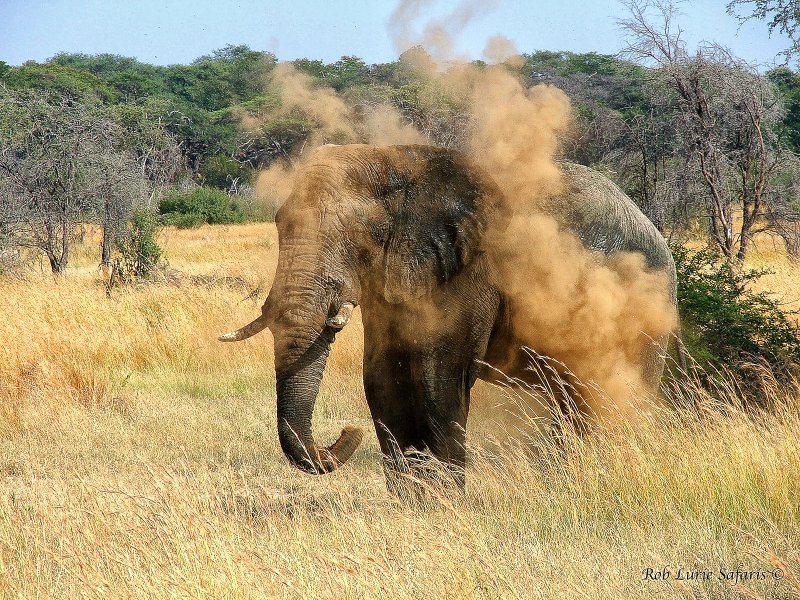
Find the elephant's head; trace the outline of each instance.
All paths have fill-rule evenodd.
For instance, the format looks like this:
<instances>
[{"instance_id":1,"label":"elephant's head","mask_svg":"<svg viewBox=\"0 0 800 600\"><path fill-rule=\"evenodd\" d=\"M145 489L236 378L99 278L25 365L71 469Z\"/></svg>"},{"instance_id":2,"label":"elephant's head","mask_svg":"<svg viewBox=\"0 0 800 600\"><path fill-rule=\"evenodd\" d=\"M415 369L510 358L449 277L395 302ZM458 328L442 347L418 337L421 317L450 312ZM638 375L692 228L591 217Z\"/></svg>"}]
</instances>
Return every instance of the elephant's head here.
<instances>
[{"instance_id":1,"label":"elephant's head","mask_svg":"<svg viewBox=\"0 0 800 600\"><path fill-rule=\"evenodd\" d=\"M491 180L459 155L444 149L420 146L375 147L358 145L321 148L297 174L295 188L276 216L279 241L279 256L275 279L259 318L239 330L221 337L223 341L242 340L268 327L274 334L279 437L284 452L294 465L310 473L328 473L347 460L361 441L362 429L348 425L332 447L318 447L311 432L312 413L334 334L346 325L354 305L364 304L364 310L417 301L448 280L481 254L481 236L501 197Z\"/></svg>"}]
</instances>

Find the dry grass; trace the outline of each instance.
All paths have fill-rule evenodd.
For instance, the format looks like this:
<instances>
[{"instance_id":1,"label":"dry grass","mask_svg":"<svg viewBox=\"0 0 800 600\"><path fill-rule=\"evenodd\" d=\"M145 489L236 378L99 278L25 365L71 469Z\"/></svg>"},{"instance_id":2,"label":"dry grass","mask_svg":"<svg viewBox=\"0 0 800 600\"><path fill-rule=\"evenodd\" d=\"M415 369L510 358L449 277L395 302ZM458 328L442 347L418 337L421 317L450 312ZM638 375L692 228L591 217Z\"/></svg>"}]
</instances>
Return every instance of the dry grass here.
<instances>
[{"instance_id":1,"label":"dry grass","mask_svg":"<svg viewBox=\"0 0 800 600\"><path fill-rule=\"evenodd\" d=\"M637 423L569 442L563 451L537 432L528 399L478 384L471 422L467 497L422 507L403 506L385 491L375 437L370 435L348 465L333 475L312 479L287 466L275 435L274 375L269 333L238 344L218 344L216 335L251 320L268 290L277 252L272 225L249 225L163 232L161 240L172 268L188 275L178 282L115 290L109 299L97 271L94 247L87 244L73 270L60 282L37 274L24 281L0 281L0 353L0 593L3 597L106 598L124 597L449 598L800 598L800 408L797 389L773 389L784 408L775 414L748 415L736 409L719 410L720 399L686 386L681 390L701 411L655 410ZM362 332L357 318L337 339L315 416L316 435L326 442L348 421L371 427L360 381ZM776 264L780 292L798 298L800 270L777 255L754 258ZM757 573L745 581L719 581L719 569ZM676 580L677 570L713 572L709 581ZM666 581L643 581L645 569L660 571L666 566L673 576ZM241 300L259 285L263 291L257 300Z\"/></svg>"}]
</instances>

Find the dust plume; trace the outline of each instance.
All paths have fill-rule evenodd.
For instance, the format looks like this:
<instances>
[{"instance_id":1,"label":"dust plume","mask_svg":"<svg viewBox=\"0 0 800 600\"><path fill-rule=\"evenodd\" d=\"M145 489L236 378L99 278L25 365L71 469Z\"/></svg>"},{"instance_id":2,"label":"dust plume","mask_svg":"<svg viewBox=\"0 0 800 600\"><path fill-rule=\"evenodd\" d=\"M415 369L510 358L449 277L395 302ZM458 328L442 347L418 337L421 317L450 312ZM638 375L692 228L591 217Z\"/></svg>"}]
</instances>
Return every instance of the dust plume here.
<instances>
[{"instance_id":1,"label":"dust plume","mask_svg":"<svg viewBox=\"0 0 800 600\"><path fill-rule=\"evenodd\" d=\"M569 98L557 87L542 85L526 87L519 74L523 62L510 40L498 35L488 40L483 55L489 65L455 61L455 37L476 17L493 8L493 3L464 0L446 17L414 29L414 22L433 5L430 0L401 0L388 26L398 50L405 50L400 62L412 70L421 91L450 111L437 122L419 122L388 101L356 109L330 88L325 88L287 65L280 65L273 81L281 100L280 114L302 113L314 121L318 129L290 157L299 164L311 149L325 143L365 142L380 145L434 142L462 150L492 177L504 194L506 219L486 234L485 247L496 285L510 301L515 341L564 363L579 380L603 393L589 393L586 399L592 411L600 417L606 409L635 413L635 402L649 389L642 357L648 345L673 331L678 320L671 302L670 282L663 273L648 269L641 254L619 252L607 255L587 249L570 229L581 212L581 204L594 202L592 187L575 193L557 160L561 138L567 135L573 117ZM284 199L291 188L291 165L274 166L260 175L257 189ZM407 47L426 42L426 49ZM508 362L507 368L526 367Z\"/></svg>"},{"instance_id":2,"label":"dust plume","mask_svg":"<svg viewBox=\"0 0 800 600\"><path fill-rule=\"evenodd\" d=\"M524 215L517 213L505 231L495 233L489 241L490 256L498 285L510 300L514 335L518 342L562 363L585 385L584 399L594 416L607 420L623 415L632 416L639 408L650 386L644 381L642 359L645 349L652 341L673 331L676 324L676 315L670 301L669 282L663 273L646 269L644 257L638 253L620 252L607 257L587 250L576 236L564 230L555 218L540 214Z\"/></svg>"},{"instance_id":3,"label":"dust plume","mask_svg":"<svg viewBox=\"0 0 800 600\"><path fill-rule=\"evenodd\" d=\"M264 120L289 117L302 117L311 122L310 134L289 154L277 140L273 142L284 155L258 174L256 185L256 193L259 200L268 210L277 210L292 190L295 170L313 150L326 144L342 144L360 142L380 145L403 144L424 144L430 142L394 106L382 104L361 110L359 114L339 96L333 88L318 85L309 75L299 71L289 63L280 63L276 68L268 85L279 100L279 107L270 111L265 115L255 116L242 109L236 113L241 130L257 133L265 124Z\"/></svg>"},{"instance_id":4,"label":"dust plume","mask_svg":"<svg viewBox=\"0 0 800 600\"><path fill-rule=\"evenodd\" d=\"M455 47L457 38L475 18L492 12L498 6L498 0L461 0L451 12L439 19L428 21L423 27L421 32L416 32L413 26L423 10L432 8L435 3L430 0L401 0L390 17L388 29L393 39L395 50L400 54L414 46L422 46L440 66L455 61L466 63L468 59L456 56Z\"/></svg>"},{"instance_id":5,"label":"dust plume","mask_svg":"<svg viewBox=\"0 0 800 600\"><path fill-rule=\"evenodd\" d=\"M566 135L573 119L569 98L556 87L541 85L525 88L517 74L523 62L512 42L501 35L488 39L482 56L490 65L483 68L453 60L454 38L476 14L474 2L461 2L456 10L461 18L449 22L435 21L422 27L423 35L413 38L413 21L431 4L417 0L404 0L397 6L390 27L398 51L413 43L433 43L428 49L439 68L425 70L430 84L440 87L453 98L468 99L469 131L463 148L497 183L505 195L510 220L487 234L486 247L497 285L510 300L515 341L564 363L576 377L589 386L586 400L591 411L601 418L608 408L621 413L635 412L635 403L649 387L644 380L643 352L652 342L674 331L677 320L668 279L663 273L648 269L641 254L619 252L608 256L588 250L569 229L574 215L574 201L556 160L561 138ZM581 197L578 202L598 200Z\"/></svg>"},{"instance_id":6,"label":"dust plume","mask_svg":"<svg viewBox=\"0 0 800 600\"><path fill-rule=\"evenodd\" d=\"M388 30L393 40L395 51L400 54L415 45L415 36L412 29L412 24L420 15L423 8L431 6L433 2L432 0L401 0L392 14L388 26Z\"/></svg>"},{"instance_id":7,"label":"dust plume","mask_svg":"<svg viewBox=\"0 0 800 600\"><path fill-rule=\"evenodd\" d=\"M472 133L469 140L469 155L487 170L503 191L511 221L487 234L486 247L497 285L510 300L515 341L565 364L579 380L588 386L584 394L588 409L597 417L609 420L620 414L635 414L650 387L644 377L646 348L675 329L676 316L670 300L669 280L663 273L648 269L642 254L618 252L608 256L587 249L569 228L580 225L578 203L600 202L601 190L583 190L579 199L574 198L572 175L565 178L556 159L561 136L567 132L573 118L569 100L559 88L539 85L526 89L503 63L482 69L466 68L458 72L471 93Z\"/></svg>"},{"instance_id":8,"label":"dust plume","mask_svg":"<svg viewBox=\"0 0 800 600\"><path fill-rule=\"evenodd\" d=\"M358 112L331 88L319 85L308 75L299 71L289 63L280 63L276 68L270 84L280 101L280 108L269 113L269 118L302 115L314 124L311 133L289 159L290 163L299 160L312 150L326 144L367 143L383 145L396 144L427 143L427 138L421 133L392 105L384 104L362 107ZM251 130L258 128L261 122L246 114L239 117L240 127Z\"/></svg>"},{"instance_id":9,"label":"dust plume","mask_svg":"<svg viewBox=\"0 0 800 600\"><path fill-rule=\"evenodd\" d=\"M501 35L497 35L489 38L482 53L483 58L490 64L494 64L509 63L513 66L520 67L524 63L514 43L506 37Z\"/></svg>"},{"instance_id":10,"label":"dust plume","mask_svg":"<svg viewBox=\"0 0 800 600\"><path fill-rule=\"evenodd\" d=\"M365 122L366 141L371 144L378 145L409 144L425 144L430 142L421 132L404 118L396 108L386 105L381 105L372 110L367 116Z\"/></svg>"},{"instance_id":11,"label":"dust plume","mask_svg":"<svg viewBox=\"0 0 800 600\"><path fill-rule=\"evenodd\" d=\"M473 79L471 108L474 128L469 144L469 154L495 178L511 202L515 204L535 202L542 194L558 192L560 184L560 172L554 160L559 144L559 135L566 131L572 119L571 106L568 97L559 89L551 86L539 85L527 89L502 64L478 71L473 68L466 76Z\"/></svg>"},{"instance_id":12,"label":"dust plume","mask_svg":"<svg viewBox=\"0 0 800 600\"><path fill-rule=\"evenodd\" d=\"M275 161L266 169L260 171L257 177L255 187L256 196L264 208L266 208L268 213L274 215L293 190L295 172L291 165L285 161Z\"/></svg>"},{"instance_id":13,"label":"dust plume","mask_svg":"<svg viewBox=\"0 0 800 600\"><path fill-rule=\"evenodd\" d=\"M295 69L290 63L279 63L275 69L272 83L277 88L282 105L276 115L281 116L293 114L303 114L315 124L313 132L306 142L312 148L328 143L348 143L357 139L350 107L340 98L332 88L316 86L310 76Z\"/></svg>"}]
</instances>

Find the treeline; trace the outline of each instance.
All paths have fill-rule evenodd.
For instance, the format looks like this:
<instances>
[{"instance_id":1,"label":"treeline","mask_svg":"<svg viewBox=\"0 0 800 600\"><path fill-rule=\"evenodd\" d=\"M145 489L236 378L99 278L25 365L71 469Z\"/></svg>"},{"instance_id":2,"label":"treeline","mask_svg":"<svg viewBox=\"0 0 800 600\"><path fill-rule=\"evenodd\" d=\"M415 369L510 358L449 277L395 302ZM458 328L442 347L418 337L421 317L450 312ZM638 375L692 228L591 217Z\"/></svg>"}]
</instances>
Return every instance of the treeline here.
<instances>
[{"instance_id":1,"label":"treeline","mask_svg":"<svg viewBox=\"0 0 800 600\"><path fill-rule=\"evenodd\" d=\"M17 268L28 258L45 255L54 273L62 273L69 262L71 245L87 223L103 230L101 261L112 268L111 282L147 276L161 257L152 235L159 223L183 227L271 218L271 208L255 193L258 173L297 159L306 149L321 144L370 140L359 127L386 109L433 144L462 149L468 141L471 115L466 99L435 74L437 67L422 48L411 49L389 64L370 64L350 55L332 63L303 59L280 65L273 54L231 45L186 65L156 66L116 55L58 54L45 63L11 67L0 62L0 273ZM782 237L790 254L800 255L800 75L785 67L761 73L713 44L689 53L667 27L654 28L634 14L627 24L632 42L623 55L537 51L503 63L526 86L545 84L562 88L572 100L575 116L571 130L561 139L562 157L603 171L628 193L663 233L679 242L685 236L704 237L715 251L692 256L675 245L680 279L680 302L686 342L699 363L730 368L765 363L786 378L800 361L800 333L771 298L750 292L747 285L756 276L735 267L747 254L752 236L765 230ZM749 381L749 371L742 367L738 378Z\"/></svg>"},{"instance_id":2,"label":"treeline","mask_svg":"<svg viewBox=\"0 0 800 600\"><path fill-rule=\"evenodd\" d=\"M94 222L104 227L103 263L131 239L130 223L136 208L165 213L167 221L182 226L270 217L254 199L254 177L259 170L297 156L313 136L318 143L358 141L352 134L325 127L315 110L299 102L287 107L275 74L280 68L273 54L229 45L188 65L156 66L116 55L58 54L44 64L30 63L14 68L0 62L0 254L7 262L20 258L19 248L36 248L45 253L54 272L62 272L69 259L70 242L79 223ZM640 34L622 58L603 54L538 51L504 63L528 86L544 83L562 88L573 101L576 123L562 143L564 158L601 169L620 184L661 230L674 236L687 231L702 232L728 257L745 258L752 235L767 230L782 236L792 254L800 252L800 206L796 189L800 178L800 75L784 67L761 74L721 49L709 46L691 54L666 32L647 31L664 37L666 54ZM470 113L457 94L429 75L432 61L422 48L414 48L392 63L370 64L350 55L332 63L299 58L290 64L313 88L324 91L366 119L379 106L390 106L433 143L457 148L465 143Z\"/></svg>"}]
</instances>

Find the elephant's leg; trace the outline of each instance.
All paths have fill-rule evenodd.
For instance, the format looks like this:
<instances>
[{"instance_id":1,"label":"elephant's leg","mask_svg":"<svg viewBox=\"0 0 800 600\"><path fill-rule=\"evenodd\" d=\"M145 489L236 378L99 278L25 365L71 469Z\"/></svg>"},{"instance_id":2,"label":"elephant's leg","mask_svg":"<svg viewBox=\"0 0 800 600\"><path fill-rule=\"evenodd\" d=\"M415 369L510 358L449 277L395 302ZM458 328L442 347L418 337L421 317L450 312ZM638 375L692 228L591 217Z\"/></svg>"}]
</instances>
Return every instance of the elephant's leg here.
<instances>
[{"instance_id":1,"label":"elephant's leg","mask_svg":"<svg viewBox=\"0 0 800 600\"><path fill-rule=\"evenodd\" d=\"M475 379L464 370L450 369L443 373L440 366L444 362L431 357L413 357L404 352L388 352L374 355L365 354L364 380L366 397L370 408L384 460L384 466L389 490L404 498L425 496L429 489L451 488L464 489L465 446L465 434L470 385Z\"/></svg>"},{"instance_id":2,"label":"elephant's leg","mask_svg":"<svg viewBox=\"0 0 800 600\"><path fill-rule=\"evenodd\" d=\"M573 375L557 368L557 363L546 357L535 353L531 354L518 349L522 343L509 335L504 339L496 340L487 361L495 368L480 367L479 374L485 380L501 386L514 385L513 381L520 381L525 389L536 390L536 402L546 409L550 416L550 434L562 449L571 431L581 436L587 433L591 419L591 412L588 404L582 396L590 391ZM516 350L509 353L499 342L504 342Z\"/></svg>"},{"instance_id":3,"label":"elephant's leg","mask_svg":"<svg viewBox=\"0 0 800 600\"><path fill-rule=\"evenodd\" d=\"M666 339L653 340L646 344L642 352L642 374L643 382L647 388L645 391L655 397L659 395L661 382L666 363L668 338Z\"/></svg>"},{"instance_id":4,"label":"elephant's leg","mask_svg":"<svg viewBox=\"0 0 800 600\"><path fill-rule=\"evenodd\" d=\"M412 379L410 361L406 353L385 351L370 352L368 348L365 353L364 374L365 395L370 409L383 458L385 473L389 490L401 497L408 495L407 488L414 475L412 466L418 459L419 453L426 449L419 426L418 414L419 410L419 394Z\"/></svg>"},{"instance_id":5,"label":"elephant's leg","mask_svg":"<svg viewBox=\"0 0 800 600\"><path fill-rule=\"evenodd\" d=\"M466 462L466 429L470 397L470 390L475 380L475 369L470 365L449 364L453 356L437 356L435 354L420 361L421 373L417 374L421 380L420 384L424 392L421 429L424 441L432 456L439 461L438 468L444 467L448 481L463 491L464 485L464 473Z\"/></svg>"},{"instance_id":6,"label":"elephant's leg","mask_svg":"<svg viewBox=\"0 0 800 600\"><path fill-rule=\"evenodd\" d=\"M532 389L541 391L542 400L550 415L550 433L562 450L567 439L572 433L582 436L588 432L592 417L591 407L584 396L591 392L576 376L558 367L558 363L542 355L519 352L517 356L505 363L507 369L502 372L519 380ZM508 382L498 378L502 385Z\"/></svg>"}]
</instances>

